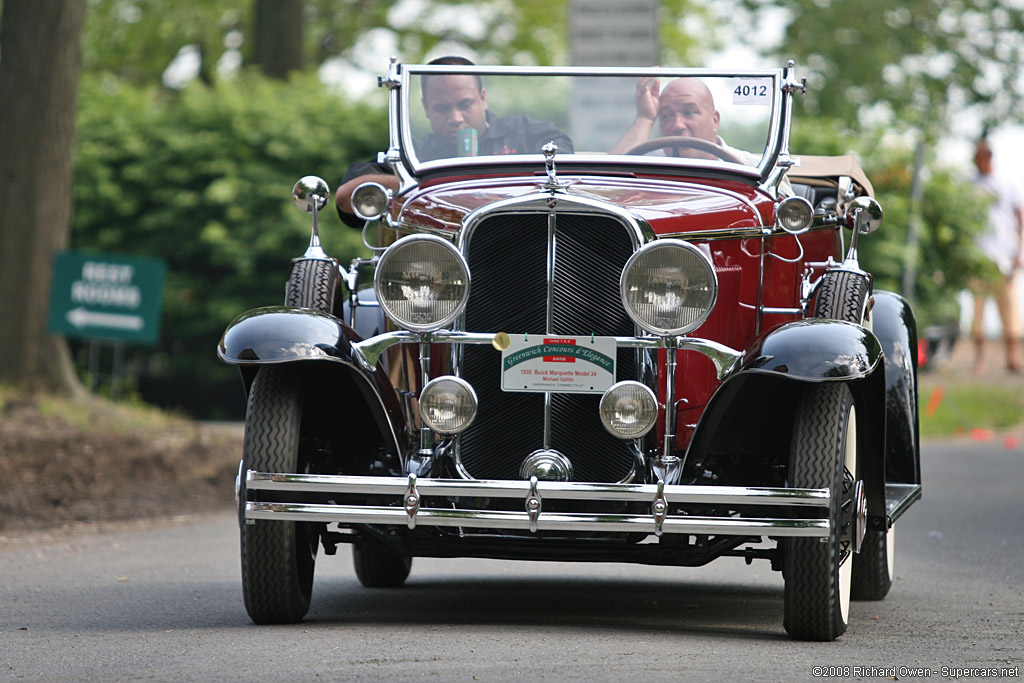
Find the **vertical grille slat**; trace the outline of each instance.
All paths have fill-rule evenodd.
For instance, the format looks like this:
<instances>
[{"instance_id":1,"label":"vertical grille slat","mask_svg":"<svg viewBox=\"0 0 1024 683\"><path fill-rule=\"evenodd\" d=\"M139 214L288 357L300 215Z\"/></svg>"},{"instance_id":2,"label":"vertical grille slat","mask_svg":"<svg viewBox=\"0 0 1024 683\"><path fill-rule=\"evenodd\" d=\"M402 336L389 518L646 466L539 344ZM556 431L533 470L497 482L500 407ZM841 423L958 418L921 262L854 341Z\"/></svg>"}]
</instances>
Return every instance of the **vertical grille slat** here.
<instances>
[{"instance_id":1,"label":"vertical grille slat","mask_svg":"<svg viewBox=\"0 0 1024 683\"><path fill-rule=\"evenodd\" d=\"M546 333L547 301L548 213L515 213L490 216L475 227L466 250L472 281L464 328L469 331L541 334ZM629 336L635 331L621 304L618 287L621 270L634 248L625 226L610 215L558 213L555 222L555 262L553 286L552 334L574 335ZM503 392L500 387L500 353L489 346L469 345L463 347L461 375L475 387L479 401L478 417L460 438L459 457L464 470L475 479L518 479L521 462L532 452L543 447L544 394ZM553 394L551 410L551 446L566 455L573 463L575 481L619 481L628 475L634 461L627 444L611 436L602 426L598 415L598 394ZM617 380L636 377L635 352L619 350Z\"/></svg>"}]
</instances>

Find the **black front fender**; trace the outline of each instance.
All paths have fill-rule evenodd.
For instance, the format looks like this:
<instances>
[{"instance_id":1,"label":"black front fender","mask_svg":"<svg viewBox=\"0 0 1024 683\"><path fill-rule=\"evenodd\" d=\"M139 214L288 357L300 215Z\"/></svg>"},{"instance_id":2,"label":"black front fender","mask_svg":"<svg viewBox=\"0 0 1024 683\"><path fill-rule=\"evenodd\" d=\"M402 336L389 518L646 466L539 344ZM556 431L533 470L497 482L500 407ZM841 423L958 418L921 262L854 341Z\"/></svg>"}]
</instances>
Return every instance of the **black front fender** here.
<instances>
[{"instance_id":1,"label":"black front fender","mask_svg":"<svg viewBox=\"0 0 1024 683\"><path fill-rule=\"evenodd\" d=\"M361 393L378 426L386 443L390 444L396 454L403 452L407 438L406 422L397 393L379 364L370 373L359 362L353 342L361 341L361 337L348 325L333 316L302 308L280 307L265 307L246 312L229 324L218 346L218 356L223 362L240 366L247 393L252 380L260 366L268 364L321 362L330 366L323 375L325 381L337 378L355 385ZM345 420L345 414L338 414L338 420Z\"/></svg>"},{"instance_id":2,"label":"black front fender","mask_svg":"<svg viewBox=\"0 0 1024 683\"><path fill-rule=\"evenodd\" d=\"M852 323L825 319L809 319L785 324L763 335L749 348L742 358L739 372L771 373L805 381L846 381L863 378L872 373L882 361L882 348L877 338L865 328Z\"/></svg>"},{"instance_id":3,"label":"black front fender","mask_svg":"<svg viewBox=\"0 0 1024 683\"><path fill-rule=\"evenodd\" d=\"M885 454L886 416L884 355L879 341L871 331L856 324L826 319L809 319L783 325L762 335L745 353L737 368L720 386L707 405L694 432L686 457L687 463L700 463L713 454L729 453L753 463L767 461L788 464L796 407L808 384L833 381L847 383L853 395L858 413L858 435L864 457L863 474L868 490L869 517L874 524L883 524L885 517ZM760 482L750 481L743 484L755 485Z\"/></svg>"},{"instance_id":4,"label":"black front fender","mask_svg":"<svg viewBox=\"0 0 1024 683\"><path fill-rule=\"evenodd\" d=\"M352 355L351 342L359 337L349 327L335 317L307 309L280 306L259 308L244 313L229 324L218 346L218 356L224 362L237 365L278 363L305 360L332 360L340 362L349 361Z\"/></svg>"}]
</instances>

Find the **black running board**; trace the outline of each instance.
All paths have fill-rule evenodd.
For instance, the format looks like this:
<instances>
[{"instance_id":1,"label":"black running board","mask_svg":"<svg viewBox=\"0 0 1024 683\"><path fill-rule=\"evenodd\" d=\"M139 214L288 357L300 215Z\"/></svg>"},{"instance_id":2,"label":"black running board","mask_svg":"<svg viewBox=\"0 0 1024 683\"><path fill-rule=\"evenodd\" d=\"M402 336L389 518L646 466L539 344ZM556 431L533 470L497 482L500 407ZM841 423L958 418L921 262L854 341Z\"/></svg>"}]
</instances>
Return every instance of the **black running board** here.
<instances>
[{"instance_id":1,"label":"black running board","mask_svg":"<svg viewBox=\"0 0 1024 683\"><path fill-rule=\"evenodd\" d=\"M899 517L903 515L912 504L922 497L922 488L920 484L887 483L885 487L886 491L886 513L888 526L892 526Z\"/></svg>"}]
</instances>

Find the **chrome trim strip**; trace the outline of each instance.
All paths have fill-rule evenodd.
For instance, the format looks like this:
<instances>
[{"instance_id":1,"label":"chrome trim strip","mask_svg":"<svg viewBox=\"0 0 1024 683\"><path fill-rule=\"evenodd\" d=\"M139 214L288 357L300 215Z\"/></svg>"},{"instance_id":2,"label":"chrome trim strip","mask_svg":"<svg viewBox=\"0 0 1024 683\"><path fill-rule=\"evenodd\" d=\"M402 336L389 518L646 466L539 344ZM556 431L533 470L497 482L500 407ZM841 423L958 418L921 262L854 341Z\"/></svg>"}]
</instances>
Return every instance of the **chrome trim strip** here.
<instances>
[{"instance_id":1,"label":"chrome trim strip","mask_svg":"<svg viewBox=\"0 0 1024 683\"><path fill-rule=\"evenodd\" d=\"M767 240L762 236L759 242L760 247L759 254L758 283L757 306L757 312L755 318L755 336L760 335L763 320L764 310L764 287L767 253L766 255Z\"/></svg>"},{"instance_id":2,"label":"chrome trim strip","mask_svg":"<svg viewBox=\"0 0 1024 683\"><path fill-rule=\"evenodd\" d=\"M627 533L633 532L788 537L827 537L829 533L829 519L736 518L686 517L666 517L659 522L651 516L641 515L540 512L533 516L528 511L476 511L430 508L419 508L415 514L415 524L440 527L493 528L533 531L595 531ZM276 520L352 524L412 525L406 509L393 507L361 507L328 505L248 502L245 507L245 520Z\"/></svg>"},{"instance_id":3,"label":"chrome trim strip","mask_svg":"<svg viewBox=\"0 0 1024 683\"><path fill-rule=\"evenodd\" d=\"M674 338L668 338L666 342L665 400L664 437L662 458L667 459L673 457L677 416L676 396L675 392L676 370L676 361L677 349Z\"/></svg>"},{"instance_id":4,"label":"chrome trim strip","mask_svg":"<svg viewBox=\"0 0 1024 683\"><path fill-rule=\"evenodd\" d=\"M396 331L382 334L367 340L353 343L352 347L361 366L368 371L372 371L380 357L387 348L400 343L417 343L424 337L407 331ZM719 379L724 379L744 353L714 341L696 338L680 337L675 340L677 349L699 351L715 364ZM431 343L471 344L491 344L497 333L476 333L453 331L441 331L427 334ZM627 348L652 349L663 348L666 342L663 338L652 337L614 337L617 347Z\"/></svg>"},{"instance_id":5,"label":"chrome trim strip","mask_svg":"<svg viewBox=\"0 0 1024 683\"><path fill-rule=\"evenodd\" d=\"M546 275L547 281L546 294L545 334L553 334L554 294L554 283L557 241L557 213L553 211L548 213L547 228L547 251Z\"/></svg>"},{"instance_id":6,"label":"chrome trim strip","mask_svg":"<svg viewBox=\"0 0 1024 683\"><path fill-rule=\"evenodd\" d=\"M684 485L665 485L661 494L670 503L734 505L766 505L827 508L831 502L829 488L817 489ZM410 485L407 477L394 477L269 473L247 470L245 477L247 490L300 491L320 493L350 493L372 495L403 495ZM654 501L659 495L658 484L620 484L573 482L538 481L537 492L546 499L609 501ZM526 498L530 491L530 480L490 480L422 479L415 481L421 496L444 496L478 498Z\"/></svg>"},{"instance_id":7,"label":"chrome trim strip","mask_svg":"<svg viewBox=\"0 0 1024 683\"><path fill-rule=\"evenodd\" d=\"M554 210L548 213L547 225L546 281L546 296L545 333L551 335L553 330L555 274L557 245L557 214ZM551 449L552 415L552 392L544 392L542 447L546 449Z\"/></svg>"},{"instance_id":8,"label":"chrome trim strip","mask_svg":"<svg viewBox=\"0 0 1024 683\"><path fill-rule=\"evenodd\" d=\"M388 332L366 340L352 344L354 353L363 369L373 371L380 357L387 348L399 343L417 343L424 339L432 343L469 344L485 344L492 343L497 333L477 333L443 330L422 335L406 331ZM702 353L714 363L719 379L723 379L742 357L743 353L714 341L697 338L679 337L674 339L675 347L680 350L692 350ZM622 337L614 337L617 348L657 349L665 347L667 340L657 337Z\"/></svg>"},{"instance_id":9,"label":"chrome trim strip","mask_svg":"<svg viewBox=\"0 0 1024 683\"><path fill-rule=\"evenodd\" d=\"M709 241L729 239L791 236L793 235L778 227L766 226L759 226L735 229L731 228L684 232L663 233L658 235L658 239L673 238L691 241ZM818 230L830 230L839 227L838 223L822 223L815 224L802 234Z\"/></svg>"},{"instance_id":10,"label":"chrome trim strip","mask_svg":"<svg viewBox=\"0 0 1024 683\"><path fill-rule=\"evenodd\" d=\"M659 234L657 239L664 239L673 238L688 241L712 241L729 239L758 238L766 236L777 236L773 234L766 235L766 228L762 226L735 229L731 228L704 230L684 232L672 232Z\"/></svg>"},{"instance_id":11,"label":"chrome trim strip","mask_svg":"<svg viewBox=\"0 0 1024 683\"><path fill-rule=\"evenodd\" d=\"M423 64L405 64L406 73L424 74L463 73L478 73L483 76L492 75L539 75L562 76L584 75L601 76L651 76L674 77L688 76L705 78L710 77L782 77L782 68L745 69L739 70L734 69L657 67L553 66L429 65Z\"/></svg>"}]
</instances>

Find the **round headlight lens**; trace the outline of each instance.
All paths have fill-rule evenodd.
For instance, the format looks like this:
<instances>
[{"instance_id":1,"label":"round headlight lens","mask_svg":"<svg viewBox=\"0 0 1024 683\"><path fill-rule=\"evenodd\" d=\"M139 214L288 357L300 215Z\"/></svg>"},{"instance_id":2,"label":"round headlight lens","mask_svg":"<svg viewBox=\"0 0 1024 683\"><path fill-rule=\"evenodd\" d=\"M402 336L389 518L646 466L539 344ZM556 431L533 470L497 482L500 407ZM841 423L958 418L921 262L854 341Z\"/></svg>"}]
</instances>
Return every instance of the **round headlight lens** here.
<instances>
[{"instance_id":1,"label":"round headlight lens","mask_svg":"<svg viewBox=\"0 0 1024 683\"><path fill-rule=\"evenodd\" d=\"M666 239L649 243L633 254L624 267L620 281L620 290L624 307L632 319L644 330L660 336L671 336L684 334L700 326L713 309L717 294L717 279L710 259L696 247L680 240Z\"/></svg>"},{"instance_id":2,"label":"round headlight lens","mask_svg":"<svg viewBox=\"0 0 1024 683\"><path fill-rule=\"evenodd\" d=\"M351 198L351 203L354 213L360 218L371 221L379 219L386 212L388 197L387 190L380 184L373 182L360 184L353 192Z\"/></svg>"},{"instance_id":3,"label":"round headlight lens","mask_svg":"<svg viewBox=\"0 0 1024 683\"><path fill-rule=\"evenodd\" d=\"M627 439L636 439L648 433L654 427L658 414L658 406L655 394L648 386L634 381L624 381L616 384L609 388L602 397L599 406L601 420L608 431L618 438Z\"/></svg>"},{"instance_id":4,"label":"round headlight lens","mask_svg":"<svg viewBox=\"0 0 1024 683\"><path fill-rule=\"evenodd\" d=\"M785 199L779 204L777 211L777 222L782 229L790 233L797 234L804 232L810 227L813 217L813 208L808 200L802 197L793 196Z\"/></svg>"},{"instance_id":5,"label":"round headlight lens","mask_svg":"<svg viewBox=\"0 0 1024 683\"><path fill-rule=\"evenodd\" d=\"M451 243L434 236L408 236L397 241L384 253L378 264L374 279L374 288L378 299L387 316L402 328L416 332L434 331L446 326L459 316L468 300L469 288L469 270L464 258Z\"/></svg>"},{"instance_id":6,"label":"round headlight lens","mask_svg":"<svg viewBox=\"0 0 1024 683\"><path fill-rule=\"evenodd\" d=\"M429 381L421 393L419 404L419 410L422 421L433 430L442 434L456 434L467 428L476 416L478 403L475 392L465 380L452 376L442 376Z\"/></svg>"}]
</instances>

